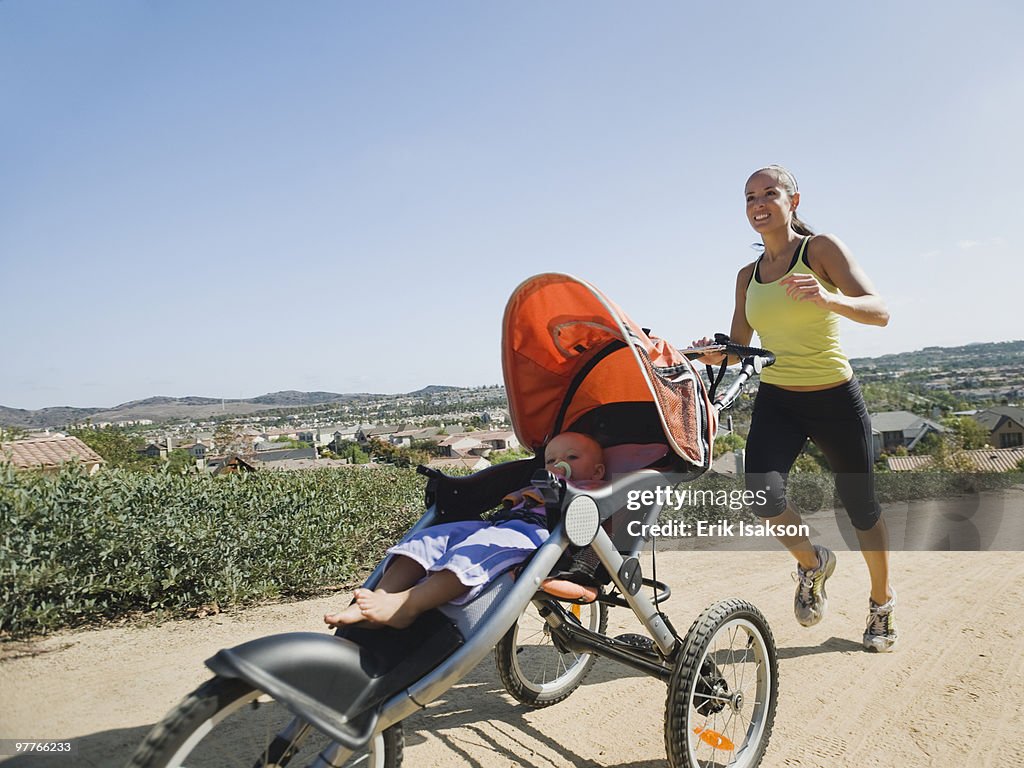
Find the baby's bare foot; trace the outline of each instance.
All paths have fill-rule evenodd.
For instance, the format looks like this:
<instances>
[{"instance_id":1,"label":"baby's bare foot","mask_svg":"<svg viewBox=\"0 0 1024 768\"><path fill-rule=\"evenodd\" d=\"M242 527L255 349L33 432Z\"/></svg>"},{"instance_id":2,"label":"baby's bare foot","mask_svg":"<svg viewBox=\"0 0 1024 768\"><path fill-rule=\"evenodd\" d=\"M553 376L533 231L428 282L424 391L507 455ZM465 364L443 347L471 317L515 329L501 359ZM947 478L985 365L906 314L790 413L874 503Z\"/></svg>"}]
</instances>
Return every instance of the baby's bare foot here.
<instances>
[{"instance_id":1,"label":"baby's bare foot","mask_svg":"<svg viewBox=\"0 0 1024 768\"><path fill-rule=\"evenodd\" d=\"M359 608L363 618L376 623L400 629L410 626L416 618L417 614L410 603L409 598L410 591L391 593L381 591L357 590L356 595L356 604Z\"/></svg>"},{"instance_id":2,"label":"baby's bare foot","mask_svg":"<svg viewBox=\"0 0 1024 768\"><path fill-rule=\"evenodd\" d=\"M353 603L338 613L324 615L324 621L327 625L336 627L353 624L357 623L365 619L357 603Z\"/></svg>"}]
</instances>

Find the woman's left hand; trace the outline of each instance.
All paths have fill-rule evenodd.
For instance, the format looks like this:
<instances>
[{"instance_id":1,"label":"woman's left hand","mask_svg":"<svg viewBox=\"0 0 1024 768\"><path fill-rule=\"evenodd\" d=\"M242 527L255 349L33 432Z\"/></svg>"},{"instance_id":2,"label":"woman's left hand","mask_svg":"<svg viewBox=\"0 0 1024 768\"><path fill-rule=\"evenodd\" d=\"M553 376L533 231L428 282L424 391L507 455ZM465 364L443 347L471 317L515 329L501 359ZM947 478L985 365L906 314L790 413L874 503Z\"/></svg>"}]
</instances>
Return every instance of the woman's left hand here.
<instances>
[{"instance_id":1,"label":"woman's left hand","mask_svg":"<svg viewBox=\"0 0 1024 768\"><path fill-rule=\"evenodd\" d=\"M833 297L813 275L798 273L787 276L778 283L784 286L788 296L798 301L810 301L821 307L829 307L833 302Z\"/></svg>"}]
</instances>

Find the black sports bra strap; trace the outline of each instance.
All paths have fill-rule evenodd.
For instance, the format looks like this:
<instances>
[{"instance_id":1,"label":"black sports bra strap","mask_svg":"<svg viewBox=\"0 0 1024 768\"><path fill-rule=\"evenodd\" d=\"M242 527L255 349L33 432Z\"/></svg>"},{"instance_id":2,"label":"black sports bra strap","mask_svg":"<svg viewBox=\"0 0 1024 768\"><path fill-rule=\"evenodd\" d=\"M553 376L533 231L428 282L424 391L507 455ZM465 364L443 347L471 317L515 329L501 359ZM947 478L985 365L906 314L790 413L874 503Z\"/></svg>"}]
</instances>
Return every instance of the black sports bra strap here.
<instances>
[{"instance_id":1,"label":"black sports bra strap","mask_svg":"<svg viewBox=\"0 0 1024 768\"><path fill-rule=\"evenodd\" d=\"M811 268L807 254L807 245L811 237L806 235L798 250L798 254L806 267Z\"/></svg>"}]
</instances>

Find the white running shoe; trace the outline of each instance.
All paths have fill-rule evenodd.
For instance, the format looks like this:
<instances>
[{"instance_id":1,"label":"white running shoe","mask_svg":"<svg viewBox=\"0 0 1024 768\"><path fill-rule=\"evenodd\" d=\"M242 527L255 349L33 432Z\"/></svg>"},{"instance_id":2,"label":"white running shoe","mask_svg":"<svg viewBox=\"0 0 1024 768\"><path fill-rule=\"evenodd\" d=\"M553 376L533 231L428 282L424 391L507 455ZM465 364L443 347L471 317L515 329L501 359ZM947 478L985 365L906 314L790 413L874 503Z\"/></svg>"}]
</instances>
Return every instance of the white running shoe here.
<instances>
[{"instance_id":1,"label":"white running shoe","mask_svg":"<svg viewBox=\"0 0 1024 768\"><path fill-rule=\"evenodd\" d=\"M794 610L797 621L807 628L820 622L827 609L827 594L824 583L834 572L836 565L836 556L832 551L822 545L813 545L818 558L818 566L811 570L806 570L798 564L798 571L793 574L798 583L794 601Z\"/></svg>"},{"instance_id":2,"label":"white running shoe","mask_svg":"<svg viewBox=\"0 0 1024 768\"><path fill-rule=\"evenodd\" d=\"M866 629L863 635L863 644L868 650L872 649L878 652L889 652L893 650L898 640L894 611L896 600L895 590L891 590L892 595L886 604L879 605L869 598L869 612Z\"/></svg>"}]
</instances>

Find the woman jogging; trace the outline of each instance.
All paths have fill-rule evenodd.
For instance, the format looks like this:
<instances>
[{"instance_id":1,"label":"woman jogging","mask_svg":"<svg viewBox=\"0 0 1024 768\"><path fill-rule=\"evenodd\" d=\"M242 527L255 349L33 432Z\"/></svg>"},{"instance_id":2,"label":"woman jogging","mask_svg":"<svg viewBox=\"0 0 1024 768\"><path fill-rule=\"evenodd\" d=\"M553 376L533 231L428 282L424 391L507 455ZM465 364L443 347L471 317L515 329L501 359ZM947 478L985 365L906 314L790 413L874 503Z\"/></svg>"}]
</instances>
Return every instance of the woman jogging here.
<instances>
[{"instance_id":1,"label":"woman jogging","mask_svg":"<svg viewBox=\"0 0 1024 768\"><path fill-rule=\"evenodd\" d=\"M893 650L897 640L894 612L896 595L889 582L888 536L874 490L871 424L860 389L839 342L839 316L868 325L886 326L889 318L886 306L842 242L831 234L816 235L796 216L801 197L794 176L782 166L772 165L756 170L745 183L746 213L750 225L761 237L764 248L761 258L739 270L730 339L746 346L757 331L761 345L776 354L777 362L762 372L746 446L746 486L751 491L767 491L767 503L754 509L780 526L801 523L799 512L786 501L786 477L809 438L825 455L835 477L837 492L855 528L870 575L869 616L863 638L864 647L881 652ZM797 620L806 627L818 624L828 607L825 583L836 567L836 555L824 546L814 545L804 536L778 537L798 562L798 583L794 606ZM721 353L705 355L701 361L716 364L724 358Z\"/></svg>"}]
</instances>

